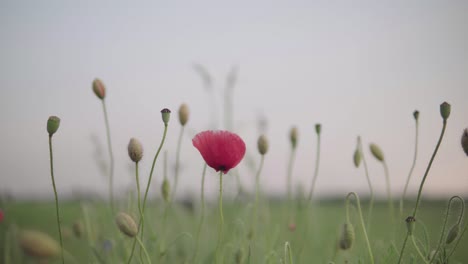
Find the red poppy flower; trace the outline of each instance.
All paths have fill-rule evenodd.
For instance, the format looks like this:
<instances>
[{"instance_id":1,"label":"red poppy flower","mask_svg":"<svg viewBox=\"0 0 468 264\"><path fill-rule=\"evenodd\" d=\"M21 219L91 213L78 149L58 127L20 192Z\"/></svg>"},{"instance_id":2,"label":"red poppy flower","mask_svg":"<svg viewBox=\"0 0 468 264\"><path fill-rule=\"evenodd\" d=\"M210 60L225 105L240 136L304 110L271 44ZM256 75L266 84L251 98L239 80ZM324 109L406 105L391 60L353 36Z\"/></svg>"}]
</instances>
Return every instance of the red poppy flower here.
<instances>
[{"instance_id":1,"label":"red poppy flower","mask_svg":"<svg viewBox=\"0 0 468 264\"><path fill-rule=\"evenodd\" d=\"M197 134L192 140L194 147L197 148L208 166L212 167L217 171L221 171L226 174L231 169L238 165L244 156L245 155L246 147L244 141L236 134L226 131L205 131Z\"/></svg>"},{"instance_id":2,"label":"red poppy flower","mask_svg":"<svg viewBox=\"0 0 468 264\"><path fill-rule=\"evenodd\" d=\"M2 222L4 218L4 214L2 210L0 208L0 224Z\"/></svg>"}]
</instances>

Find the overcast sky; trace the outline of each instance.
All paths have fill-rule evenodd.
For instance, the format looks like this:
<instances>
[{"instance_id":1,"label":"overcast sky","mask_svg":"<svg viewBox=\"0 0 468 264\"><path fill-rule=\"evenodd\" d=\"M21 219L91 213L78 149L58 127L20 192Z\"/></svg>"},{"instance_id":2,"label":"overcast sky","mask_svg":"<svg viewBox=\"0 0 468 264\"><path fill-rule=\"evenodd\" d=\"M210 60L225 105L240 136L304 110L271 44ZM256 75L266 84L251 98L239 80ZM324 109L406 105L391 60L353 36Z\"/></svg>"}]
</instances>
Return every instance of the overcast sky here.
<instances>
[{"instance_id":1,"label":"overcast sky","mask_svg":"<svg viewBox=\"0 0 468 264\"><path fill-rule=\"evenodd\" d=\"M180 184L185 193L198 193L203 161L190 142L196 132L215 127L222 129L223 90L227 74L233 66L238 66L238 80L233 92L235 130L246 142L249 154L258 163L256 140L259 134L258 121L261 116L268 121L267 135L271 144L261 179L264 191L285 193L287 163L290 152L288 134L290 127L297 124L300 136L293 178L294 184L309 188L314 167L316 140L314 125L322 122L322 153L317 195L344 195L349 191L368 192L363 170L354 168L352 158L357 136L362 135L372 180L381 196L385 191L383 168L368 152L368 142L377 142L382 148L388 161L393 193L400 194L411 164L414 148L414 122L412 114L416 108L420 111L420 144L418 161L410 188L414 195L442 128L439 106L445 100L453 105L445 137L426 184L425 195L442 196L468 195L468 159L460 147L460 138L468 120L468 1L152 1L128 4L118 1L0 1L0 122L2 126L0 141L0 190L7 190L17 195L37 195L52 194L50 177L46 122L50 114L62 118L61 126L54 138L56 180L60 195L75 189L107 193L107 179L100 173L98 160L107 161L104 119L100 102L91 91L93 78L100 77L107 87L107 102L116 161L115 186L119 191L135 187L126 148L130 137L137 137L144 145L145 155L141 165L141 179L146 182L153 156L162 136L163 126L159 111L166 107L173 111L166 147L170 164L174 163L177 137L180 129L176 113L180 103L185 102L190 106L191 114L181 153L183 165ZM213 94L208 93L193 67L196 62L205 66L213 78ZM245 161L240 166L241 182L251 190L255 174L247 169ZM162 158L156 168L153 192L157 195L162 177ZM217 188L217 176L210 170L207 180L207 190L213 194ZM236 190L235 182L228 175L225 187L228 193Z\"/></svg>"}]
</instances>

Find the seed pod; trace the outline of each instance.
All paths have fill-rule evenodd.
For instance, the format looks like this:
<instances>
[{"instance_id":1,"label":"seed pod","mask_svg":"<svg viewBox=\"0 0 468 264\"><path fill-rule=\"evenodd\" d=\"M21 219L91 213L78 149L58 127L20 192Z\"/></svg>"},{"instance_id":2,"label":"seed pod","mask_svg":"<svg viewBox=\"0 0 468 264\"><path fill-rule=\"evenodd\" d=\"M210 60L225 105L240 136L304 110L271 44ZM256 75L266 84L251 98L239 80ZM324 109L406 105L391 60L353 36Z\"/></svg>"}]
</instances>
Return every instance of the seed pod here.
<instances>
[{"instance_id":1,"label":"seed pod","mask_svg":"<svg viewBox=\"0 0 468 264\"><path fill-rule=\"evenodd\" d=\"M266 137L267 136L261 135L258 139L257 144L258 150L261 155L263 155L267 153L269 146L268 141Z\"/></svg>"},{"instance_id":2,"label":"seed pod","mask_svg":"<svg viewBox=\"0 0 468 264\"><path fill-rule=\"evenodd\" d=\"M412 235L413 231L414 231L416 219L412 216L408 216L405 221L406 222L408 234Z\"/></svg>"},{"instance_id":3,"label":"seed pod","mask_svg":"<svg viewBox=\"0 0 468 264\"><path fill-rule=\"evenodd\" d=\"M161 110L162 118L163 121L165 125L167 125L170 119L170 115L171 111L169 109L165 108Z\"/></svg>"},{"instance_id":4,"label":"seed pod","mask_svg":"<svg viewBox=\"0 0 468 264\"><path fill-rule=\"evenodd\" d=\"M418 120L419 116L419 112L420 111L416 110L413 112L413 116L416 121Z\"/></svg>"},{"instance_id":5,"label":"seed pod","mask_svg":"<svg viewBox=\"0 0 468 264\"><path fill-rule=\"evenodd\" d=\"M83 223L79 220L78 220L74 222L72 227L74 235L78 238L81 238L83 234L84 226L83 228Z\"/></svg>"},{"instance_id":6,"label":"seed pod","mask_svg":"<svg viewBox=\"0 0 468 264\"><path fill-rule=\"evenodd\" d=\"M362 156L361 157L361 152L357 147L354 153L353 158L353 159L355 167L358 168L360 165L361 160Z\"/></svg>"},{"instance_id":7,"label":"seed pod","mask_svg":"<svg viewBox=\"0 0 468 264\"><path fill-rule=\"evenodd\" d=\"M137 139L133 138L132 137L128 145L128 152L130 159L134 162L138 162L142 159L143 153L143 148L141 144Z\"/></svg>"},{"instance_id":8,"label":"seed pod","mask_svg":"<svg viewBox=\"0 0 468 264\"><path fill-rule=\"evenodd\" d=\"M47 130L49 134L49 136L52 136L58 129L60 125L60 118L56 116L50 116L47 122Z\"/></svg>"},{"instance_id":9,"label":"seed pod","mask_svg":"<svg viewBox=\"0 0 468 264\"><path fill-rule=\"evenodd\" d=\"M48 258L54 258L60 255L60 245L52 238L48 235L42 232L34 230L24 230L20 232L19 239L20 246L27 255L37 258L41 259Z\"/></svg>"},{"instance_id":10,"label":"seed pod","mask_svg":"<svg viewBox=\"0 0 468 264\"><path fill-rule=\"evenodd\" d=\"M339 247L343 250L347 250L351 248L355 239L355 231L353 225L349 222L345 222L342 227L342 231L339 243Z\"/></svg>"},{"instance_id":11,"label":"seed pod","mask_svg":"<svg viewBox=\"0 0 468 264\"><path fill-rule=\"evenodd\" d=\"M134 237L138 234L138 229L137 225L134 220L131 216L123 212L119 212L116 217L116 223L120 231L129 237Z\"/></svg>"},{"instance_id":12,"label":"seed pod","mask_svg":"<svg viewBox=\"0 0 468 264\"><path fill-rule=\"evenodd\" d=\"M161 191L163 198L166 201L164 202L168 202L170 197L170 184L166 177L162 183L161 187Z\"/></svg>"},{"instance_id":13,"label":"seed pod","mask_svg":"<svg viewBox=\"0 0 468 264\"><path fill-rule=\"evenodd\" d=\"M451 105L449 103L445 102L443 102L440 106L440 112L443 119L443 120L447 120L449 118L451 111Z\"/></svg>"},{"instance_id":14,"label":"seed pod","mask_svg":"<svg viewBox=\"0 0 468 264\"><path fill-rule=\"evenodd\" d=\"M461 140L461 144L464 151L467 156L468 156L468 128L466 128L463 133Z\"/></svg>"},{"instance_id":15,"label":"seed pod","mask_svg":"<svg viewBox=\"0 0 468 264\"><path fill-rule=\"evenodd\" d=\"M448 233L446 240L446 244L449 244L453 242L458 236L460 232L460 227L459 223L455 223L457 224L453 225Z\"/></svg>"},{"instance_id":16,"label":"seed pod","mask_svg":"<svg viewBox=\"0 0 468 264\"><path fill-rule=\"evenodd\" d=\"M315 130L317 135L319 135L321 132L321 124L319 123L318 122L315 126Z\"/></svg>"},{"instance_id":17,"label":"seed pod","mask_svg":"<svg viewBox=\"0 0 468 264\"><path fill-rule=\"evenodd\" d=\"M370 146L370 150L374 157L378 160L382 162L384 161L384 155L382 151L379 146L373 143L371 143Z\"/></svg>"},{"instance_id":18,"label":"seed pod","mask_svg":"<svg viewBox=\"0 0 468 264\"><path fill-rule=\"evenodd\" d=\"M178 114L179 116L179 121L182 126L183 126L188 122L189 118L189 109L187 104L183 103L179 108Z\"/></svg>"},{"instance_id":19,"label":"seed pod","mask_svg":"<svg viewBox=\"0 0 468 264\"><path fill-rule=\"evenodd\" d=\"M104 99L106 94L106 90L104 84L100 79L97 78L93 80L92 87L95 94L98 98L102 100Z\"/></svg>"},{"instance_id":20,"label":"seed pod","mask_svg":"<svg viewBox=\"0 0 468 264\"><path fill-rule=\"evenodd\" d=\"M290 136L290 140L292 148L295 149L297 145L298 137L298 131L297 126L296 128L295 126L291 128L289 136Z\"/></svg>"}]
</instances>

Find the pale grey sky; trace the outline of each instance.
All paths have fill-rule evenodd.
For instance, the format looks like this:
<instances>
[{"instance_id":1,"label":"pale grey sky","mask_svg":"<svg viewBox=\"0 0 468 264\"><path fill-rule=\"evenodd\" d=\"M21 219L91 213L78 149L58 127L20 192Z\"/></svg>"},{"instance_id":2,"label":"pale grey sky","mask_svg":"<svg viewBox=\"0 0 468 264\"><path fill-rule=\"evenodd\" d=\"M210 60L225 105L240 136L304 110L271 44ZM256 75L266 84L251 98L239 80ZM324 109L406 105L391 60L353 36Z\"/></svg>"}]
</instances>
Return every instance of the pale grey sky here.
<instances>
[{"instance_id":1,"label":"pale grey sky","mask_svg":"<svg viewBox=\"0 0 468 264\"><path fill-rule=\"evenodd\" d=\"M130 137L138 137L146 149L141 171L142 179L146 181L151 161L162 134L163 126L159 112L164 106L174 110L166 148L173 163L179 126L176 116L178 106L185 101L191 108L189 131L193 133L209 128L214 111L221 120L222 90L227 72L234 65L239 66L239 78L234 93L236 131L245 139L249 151L256 159L257 118L263 114L269 121L268 135L271 145L261 177L264 189L271 192L284 192L289 151L288 132L292 125L298 125L300 136L293 181L309 188L314 167L316 141L314 123L323 123L322 160L317 187L317 195L343 194L348 191L368 192L363 170L354 168L352 158L357 135L362 135L373 183L382 195L385 190L383 168L368 154L368 142L377 142L384 150L391 174L392 190L400 194L412 160L414 133L413 110L420 110L420 153L410 190L415 191L438 138L442 124L438 105L446 100L453 105L445 138L427 181L425 195L468 195L468 159L460 148L460 137L468 122L468 1L155 1L127 3L122 1L0 1L0 122L3 128L0 139L0 190L9 190L19 195L52 194L49 171L46 120L51 115L61 116L62 124L54 139L57 185L62 195L76 188L107 193L107 180L101 175L94 159L95 149L92 134L105 143L105 130L100 102L91 91L91 81L98 76L108 87L107 101L116 160L116 188L121 190L134 185L126 149ZM189 192L197 193L203 160L191 143L191 138L188 134L183 140L181 187ZM204 90L201 81L192 68L193 63L202 63L213 76L217 93L214 101ZM254 175L241 162L241 181L251 189ZM157 166L153 191L159 190L162 168L162 158ZM216 192L217 176L211 172L207 179L207 189ZM226 192L234 192L235 182L227 179Z\"/></svg>"}]
</instances>

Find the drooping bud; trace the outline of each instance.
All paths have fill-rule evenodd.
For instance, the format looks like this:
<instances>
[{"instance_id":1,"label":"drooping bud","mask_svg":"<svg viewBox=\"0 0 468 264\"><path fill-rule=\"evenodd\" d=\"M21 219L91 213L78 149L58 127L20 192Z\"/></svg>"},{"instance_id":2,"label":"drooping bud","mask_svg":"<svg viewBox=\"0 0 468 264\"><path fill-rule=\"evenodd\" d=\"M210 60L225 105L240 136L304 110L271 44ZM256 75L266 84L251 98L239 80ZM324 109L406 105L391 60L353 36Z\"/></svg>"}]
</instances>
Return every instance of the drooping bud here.
<instances>
[{"instance_id":1,"label":"drooping bud","mask_svg":"<svg viewBox=\"0 0 468 264\"><path fill-rule=\"evenodd\" d=\"M379 146L373 143L371 143L370 146L370 150L374 157L378 160L382 162L384 161L384 155L382 151Z\"/></svg>"},{"instance_id":2,"label":"drooping bud","mask_svg":"<svg viewBox=\"0 0 468 264\"><path fill-rule=\"evenodd\" d=\"M138 234L138 229L137 225L134 220L131 216L123 212L119 212L116 217L116 223L120 231L129 237L134 237Z\"/></svg>"},{"instance_id":3,"label":"drooping bud","mask_svg":"<svg viewBox=\"0 0 468 264\"><path fill-rule=\"evenodd\" d=\"M24 230L20 232L19 238L19 242L20 246L25 253L30 256L41 259L47 259L54 258L60 255L60 246L53 238L46 234L42 232L34 230Z\"/></svg>"},{"instance_id":4,"label":"drooping bud","mask_svg":"<svg viewBox=\"0 0 468 264\"><path fill-rule=\"evenodd\" d=\"M354 151L353 159L355 167L358 168L360 165L361 160L362 156L361 157L361 152L358 147L357 149L356 147L355 153Z\"/></svg>"},{"instance_id":5,"label":"drooping bud","mask_svg":"<svg viewBox=\"0 0 468 264\"><path fill-rule=\"evenodd\" d=\"M461 140L461 144L463 149L467 156L468 156L468 128L466 128L463 133Z\"/></svg>"},{"instance_id":6,"label":"drooping bud","mask_svg":"<svg viewBox=\"0 0 468 264\"><path fill-rule=\"evenodd\" d=\"M170 119L170 115L171 111L169 109L165 108L161 110L162 118L163 121L165 125L167 125Z\"/></svg>"},{"instance_id":7,"label":"drooping bud","mask_svg":"<svg viewBox=\"0 0 468 264\"><path fill-rule=\"evenodd\" d=\"M170 184L166 177L162 183L161 187L161 191L163 198L166 201L164 202L168 202L170 197Z\"/></svg>"},{"instance_id":8,"label":"drooping bud","mask_svg":"<svg viewBox=\"0 0 468 264\"><path fill-rule=\"evenodd\" d=\"M183 103L179 108L178 114L179 116L179 121L182 126L183 126L188 122L189 118L189 109L187 104Z\"/></svg>"},{"instance_id":9,"label":"drooping bud","mask_svg":"<svg viewBox=\"0 0 468 264\"><path fill-rule=\"evenodd\" d=\"M267 153L269 146L268 141L266 137L267 136L261 135L258 139L257 144L258 150L261 155L265 155Z\"/></svg>"},{"instance_id":10,"label":"drooping bud","mask_svg":"<svg viewBox=\"0 0 468 264\"><path fill-rule=\"evenodd\" d=\"M96 78L95 80L94 78L92 85L93 91L98 98L102 100L105 98L106 93L104 84L100 79Z\"/></svg>"},{"instance_id":11,"label":"drooping bud","mask_svg":"<svg viewBox=\"0 0 468 264\"><path fill-rule=\"evenodd\" d=\"M449 103L445 102L443 102L440 106L440 112L443 119L443 120L447 120L449 118L451 110L451 105Z\"/></svg>"},{"instance_id":12,"label":"drooping bud","mask_svg":"<svg viewBox=\"0 0 468 264\"><path fill-rule=\"evenodd\" d=\"M460 231L460 227L459 223L455 223L457 224L453 225L448 233L446 240L446 244L450 244L451 243L457 238L461 230Z\"/></svg>"},{"instance_id":13,"label":"drooping bud","mask_svg":"<svg viewBox=\"0 0 468 264\"><path fill-rule=\"evenodd\" d=\"M317 135L319 135L321 132L321 125L322 124L319 123L315 124L315 130Z\"/></svg>"},{"instance_id":14,"label":"drooping bud","mask_svg":"<svg viewBox=\"0 0 468 264\"><path fill-rule=\"evenodd\" d=\"M350 249L352 246L355 239L355 233L354 226L349 222L347 222L343 224L342 228L342 232L340 237L339 244L340 249L345 250Z\"/></svg>"},{"instance_id":15,"label":"drooping bud","mask_svg":"<svg viewBox=\"0 0 468 264\"><path fill-rule=\"evenodd\" d=\"M60 125L60 118L56 116L50 116L47 122L47 130L49 134L50 137L57 131Z\"/></svg>"},{"instance_id":16,"label":"drooping bud","mask_svg":"<svg viewBox=\"0 0 468 264\"><path fill-rule=\"evenodd\" d=\"M412 235L413 231L414 231L416 219L412 216L408 216L405 221L406 222L407 230L408 234L411 235Z\"/></svg>"},{"instance_id":17,"label":"drooping bud","mask_svg":"<svg viewBox=\"0 0 468 264\"><path fill-rule=\"evenodd\" d=\"M141 144L137 139L133 138L132 137L128 145L128 152L130 159L134 162L138 162L142 159L143 153L143 148Z\"/></svg>"},{"instance_id":18,"label":"drooping bud","mask_svg":"<svg viewBox=\"0 0 468 264\"><path fill-rule=\"evenodd\" d=\"M413 116L416 121L418 120L419 116L419 112L420 111L416 110L413 112Z\"/></svg>"},{"instance_id":19,"label":"drooping bud","mask_svg":"<svg viewBox=\"0 0 468 264\"><path fill-rule=\"evenodd\" d=\"M289 136L290 136L290 140L292 148L295 149L297 145L298 137L298 131L297 126L296 128L295 126L291 128Z\"/></svg>"},{"instance_id":20,"label":"drooping bud","mask_svg":"<svg viewBox=\"0 0 468 264\"><path fill-rule=\"evenodd\" d=\"M74 222L72 227L74 235L78 238L81 238L83 234L84 230L84 228L83 223L79 220L78 220Z\"/></svg>"}]
</instances>

